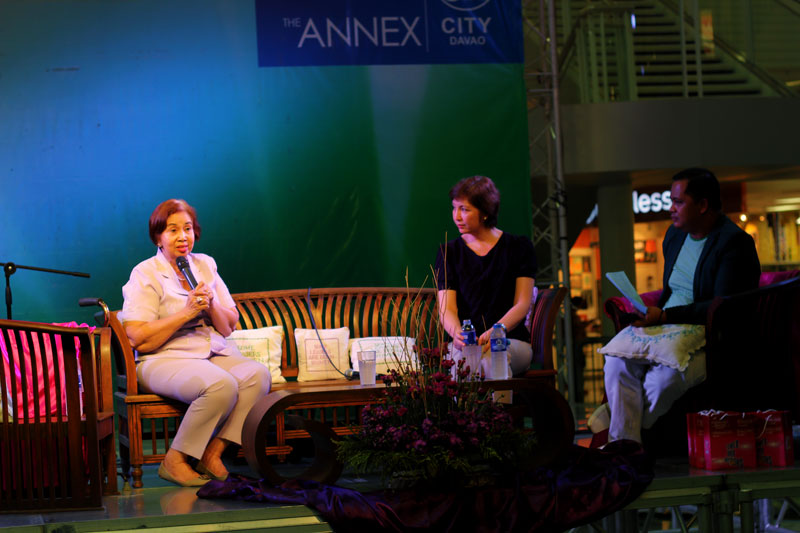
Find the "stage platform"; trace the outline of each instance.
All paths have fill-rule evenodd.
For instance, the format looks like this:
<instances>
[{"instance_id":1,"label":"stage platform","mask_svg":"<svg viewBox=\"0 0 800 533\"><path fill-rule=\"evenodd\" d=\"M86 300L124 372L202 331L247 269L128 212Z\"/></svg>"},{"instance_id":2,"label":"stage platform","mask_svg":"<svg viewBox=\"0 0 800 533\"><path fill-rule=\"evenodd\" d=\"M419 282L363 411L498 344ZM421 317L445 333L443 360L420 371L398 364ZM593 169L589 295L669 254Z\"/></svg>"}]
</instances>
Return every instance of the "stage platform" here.
<instances>
[{"instance_id":1,"label":"stage platform","mask_svg":"<svg viewBox=\"0 0 800 533\"><path fill-rule=\"evenodd\" d=\"M200 499L196 496L197 488L182 488L158 478L156 465L144 465L143 489L131 489L127 486L121 488L119 496L103 497L104 509L77 511L16 514L0 514L0 532L39 533L67 532L74 533L105 531L121 532L146 530L162 533L176 533L226 531L272 531L306 533L334 531L316 512L303 505L275 505L229 500ZM378 484L377 478L369 480L345 475L338 482L343 486L365 491L374 489ZM231 472L253 477L253 473L242 459L232 462L226 461ZM280 470L284 476L305 469L307 465L286 465Z\"/></svg>"},{"instance_id":2,"label":"stage platform","mask_svg":"<svg viewBox=\"0 0 800 533\"><path fill-rule=\"evenodd\" d=\"M785 509L779 528L776 520L786 497L800 497L800 467L786 469L712 472L690 469L684 459L662 459L657 462L656 477L646 491L624 511L594 524L605 531L619 533L631 531L681 531L681 522L686 523L687 531L740 532L745 533L768 530L774 532L800 532L800 512L796 507ZM0 532L36 533L113 531L117 533L144 529L161 533L232 531L328 532L334 530L316 512L303 505L279 505L217 499L201 499L196 496L196 489L179 487L158 478L156 465L144 465L144 488L132 490L125 485L118 496L104 497L102 510L15 514L0 514ZM344 487L365 491L378 489L381 483L377 476L367 479L354 477L345 472L338 484ZM253 477L253 473L242 459L226 460L232 473ZM738 512L740 502L760 501L750 516ZM287 464L280 467L282 475L297 473L308 466ZM597 531L590 524L572 531ZM578 434L577 441L585 436Z\"/></svg>"},{"instance_id":3,"label":"stage platform","mask_svg":"<svg viewBox=\"0 0 800 533\"><path fill-rule=\"evenodd\" d=\"M654 479L643 494L619 513L604 520L600 530L617 533L664 531L690 531L716 533L751 533L768 531L775 533L800 531L800 506L794 501L800 498L800 466L782 468L725 470L713 471L690 468L685 458L675 459L661 459L656 462Z\"/></svg>"}]
</instances>

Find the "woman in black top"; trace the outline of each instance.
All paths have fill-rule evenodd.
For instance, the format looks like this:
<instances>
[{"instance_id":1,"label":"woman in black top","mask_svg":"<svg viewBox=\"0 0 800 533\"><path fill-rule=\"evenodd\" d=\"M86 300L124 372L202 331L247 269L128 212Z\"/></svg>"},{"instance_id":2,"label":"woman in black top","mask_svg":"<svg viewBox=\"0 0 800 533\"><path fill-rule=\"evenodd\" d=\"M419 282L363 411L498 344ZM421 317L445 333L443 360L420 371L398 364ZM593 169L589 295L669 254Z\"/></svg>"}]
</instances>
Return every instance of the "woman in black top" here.
<instances>
[{"instance_id":1,"label":"woman in black top","mask_svg":"<svg viewBox=\"0 0 800 533\"><path fill-rule=\"evenodd\" d=\"M531 305L536 271L536 258L530 238L505 233L496 227L500 197L499 192L491 179L481 176L473 176L459 181L450 191L453 219L461 235L439 249L435 267L437 283L440 319L446 331L453 339L453 348L459 352L464 343L461 334L462 319L470 319L475 327L478 343L483 346L484 354L489 348L489 340L492 326L496 323L503 323L507 329L509 361L512 375L528 370L532 356L530 337L524 322Z\"/></svg>"}]
</instances>

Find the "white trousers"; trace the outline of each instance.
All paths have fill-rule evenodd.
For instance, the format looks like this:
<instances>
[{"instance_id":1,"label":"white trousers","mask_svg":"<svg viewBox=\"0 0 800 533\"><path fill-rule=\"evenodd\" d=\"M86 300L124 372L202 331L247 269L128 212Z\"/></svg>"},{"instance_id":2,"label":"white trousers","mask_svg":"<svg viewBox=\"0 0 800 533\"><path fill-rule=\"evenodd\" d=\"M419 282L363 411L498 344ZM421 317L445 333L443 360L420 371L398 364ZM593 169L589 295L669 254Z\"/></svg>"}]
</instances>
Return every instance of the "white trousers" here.
<instances>
[{"instance_id":1,"label":"white trousers","mask_svg":"<svg viewBox=\"0 0 800 533\"><path fill-rule=\"evenodd\" d=\"M641 442L641 428L651 428L656 420L667 412L676 400L692 387L702 382L705 378L705 353L701 352L693 355L686 370L682 372L669 367L642 359L630 359L613 356L606 356L604 368L606 393L611 414L608 441L626 439Z\"/></svg>"},{"instance_id":2,"label":"white trousers","mask_svg":"<svg viewBox=\"0 0 800 533\"><path fill-rule=\"evenodd\" d=\"M240 355L230 356L213 355L208 359L168 358L149 359L137 364L137 375L140 386L148 391L188 403L189 407L170 447L200 460L207 445L218 428L216 436L237 444L241 444L243 423L252 406L270 390L271 376L266 366Z\"/></svg>"}]
</instances>

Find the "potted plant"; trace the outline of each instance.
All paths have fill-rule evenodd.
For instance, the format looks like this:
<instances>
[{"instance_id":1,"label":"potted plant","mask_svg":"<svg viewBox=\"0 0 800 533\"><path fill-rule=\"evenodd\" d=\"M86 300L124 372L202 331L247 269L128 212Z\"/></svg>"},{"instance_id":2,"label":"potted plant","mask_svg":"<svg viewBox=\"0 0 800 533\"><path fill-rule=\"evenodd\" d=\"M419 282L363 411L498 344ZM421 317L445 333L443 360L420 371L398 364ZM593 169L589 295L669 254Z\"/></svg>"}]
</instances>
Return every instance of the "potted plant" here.
<instances>
[{"instance_id":1,"label":"potted plant","mask_svg":"<svg viewBox=\"0 0 800 533\"><path fill-rule=\"evenodd\" d=\"M504 406L493 400L492 391L484 386L480 378L471 377L470 369L460 360L453 373L453 361L445 357L446 348L424 347L417 350L418 358L409 357L405 354L396 357L401 364L384 377L385 389L382 401L366 406L362 411L361 425L356 433L338 442L338 457L356 473L378 472L390 488L403 488L423 482L429 486L471 486L491 482L497 474L519 470L534 452L536 441L533 431L517 426Z\"/></svg>"}]
</instances>

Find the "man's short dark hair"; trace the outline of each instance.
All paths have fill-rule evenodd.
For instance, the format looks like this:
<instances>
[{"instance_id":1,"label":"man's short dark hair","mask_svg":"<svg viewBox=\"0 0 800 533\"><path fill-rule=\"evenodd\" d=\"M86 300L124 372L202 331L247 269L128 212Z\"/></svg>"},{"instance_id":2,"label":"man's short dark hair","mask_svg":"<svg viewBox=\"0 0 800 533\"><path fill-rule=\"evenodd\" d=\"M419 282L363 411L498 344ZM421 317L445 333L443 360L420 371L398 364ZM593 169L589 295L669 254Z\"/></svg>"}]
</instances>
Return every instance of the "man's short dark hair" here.
<instances>
[{"instance_id":1,"label":"man's short dark hair","mask_svg":"<svg viewBox=\"0 0 800 533\"><path fill-rule=\"evenodd\" d=\"M696 202L706 198L709 208L715 211L720 211L722 206L721 201L721 196L719 183L715 175L707 169L701 168L691 168L680 171L673 176L673 181L688 180L687 186L685 192Z\"/></svg>"}]
</instances>

